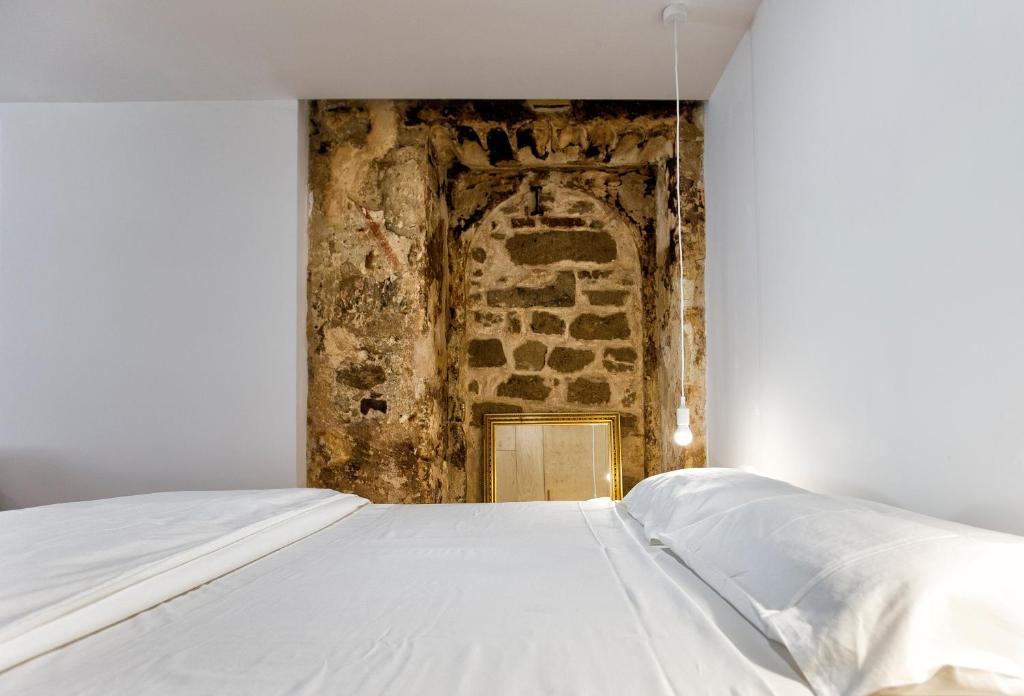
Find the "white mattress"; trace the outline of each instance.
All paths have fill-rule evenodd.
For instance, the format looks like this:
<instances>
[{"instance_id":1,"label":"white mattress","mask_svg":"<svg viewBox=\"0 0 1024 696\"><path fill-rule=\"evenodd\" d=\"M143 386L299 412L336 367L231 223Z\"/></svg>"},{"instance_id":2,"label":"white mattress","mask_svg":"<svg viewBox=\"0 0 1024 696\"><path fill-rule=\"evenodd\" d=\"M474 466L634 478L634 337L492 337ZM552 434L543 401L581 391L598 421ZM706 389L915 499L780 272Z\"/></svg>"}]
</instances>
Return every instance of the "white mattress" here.
<instances>
[{"instance_id":1,"label":"white mattress","mask_svg":"<svg viewBox=\"0 0 1024 696\"><path fill-rule=\"evenodd\" d=\"M601 499L584 503L519 503L490 505L366 506L326 528L187 593L0 674L0 694L489 694L612 694L805 695L811 693L774 646L665 550L648 548L637 523L617 504Z\"/></svg>"}]
</instances>

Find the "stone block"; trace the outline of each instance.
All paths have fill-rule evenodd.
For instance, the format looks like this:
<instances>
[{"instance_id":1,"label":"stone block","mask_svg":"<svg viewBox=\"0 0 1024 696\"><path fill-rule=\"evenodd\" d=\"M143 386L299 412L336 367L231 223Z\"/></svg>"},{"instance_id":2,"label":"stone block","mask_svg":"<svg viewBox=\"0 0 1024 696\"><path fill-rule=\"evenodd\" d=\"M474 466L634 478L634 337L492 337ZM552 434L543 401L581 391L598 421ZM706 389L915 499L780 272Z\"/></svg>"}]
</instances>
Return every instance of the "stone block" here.
<instances>
[{"instance_id":1,"label":"stone block","mask_svg":"<svg viewBox=\"0 0 1024 696\"><path fill-rule=\"evenodd\" d=\"M538 371L543 369L547 352L547 347L542 343L538 341L527 341L516 348L513 353L516 370L525 370Z\"/></svg>"},{"instance_id":2,"label":"stone block","mask_svg":"<svg viewBox=\"0 0 1024 696\"><path fill-rule=\"evenodd\" d=\"M562 347L557 347L552 350L547 364L556 371L563 373L570 373L579 371L594 361L595 357L595 353L591 350Z\"/></svg>"},{"instance_id":3,"label":"stone block","mask_svg":"<svg viewBox=\"0 0 1024 696\"><path fill-rule=\"evenodd\" d=\"M576 227L585 227L587 224L585 220L579 217L565 216L542 216L540 219L540 224L549 227L565 227L569 228Z\"/></svg>"},{"instance_id":4,"label":"stone block","mask_svg":"<svg viewBox=\"0 0 1024 696\"><path fill-rule=\"evenodd\" d=\"M617 313L609 315L599 315L587 313L579 316L573 321L569 328L569 332L572 337L582 340L611 340L628 338L631 333L625 313Z\"/></svg>"},{"instance_id":5,"label":"stone block","mask_svg":"<svg viewBox=\"0 0 1024 696\"><path fill-rule=\"evenodd\" d=\"M568 402L586 405L594 405L607 404L610 399L610 387L608 383L602 380L596 380L585 378L579 378L568 381Z\"/></svg>"},{"instance_id":6,"label":"stone block","mask_svg":"<svg viewBox=\"0 0 1024 696\"><path fill-rule=\"evenodd\" d=\"M530 327L531 331L538 334L553 335L562 335L565 330L566 322L556 315L548 312L539 311L532 313Z\"/></svg>"},{"instance_id":7,"label":"stone block","mask_svg":"<svg viewBox=\"0 0 1024 696\"><path fill-rule=\"evenodd\" d=\"M629 293L625 290L584 290L584 293L587 297L590 304L594 306L624 306Z\"/></svg>"},{"instance_id":8,"label":"stone block","mask_svg":"<svg viewBox=\"0 0 1024 696\"><path fill-rule=\"evenodd\" d=\"M508 397L534 401L544 401L550 393L551 389L540 376L514 374L509 376L506 380L497 386L497 396Z\"/></svg>"},{"instance_id":9,"label":"stone block","mask_svg":"<svg viewBox=\"0 0 1024 696\"><path fill-rule=\"evenodd\" d=\"M488 290L486 294L488 305L495 307L512 308L535 307L570 307L576 304L576 286L575 277L572 272L558 272L552 283L541 287L527 287L519 286L507 288Z\"/></svg>"},{"instance_id":10,"label":"stone block","mask_svg":"<svg viewBox=\"0 0 1024 696\"><path fill-rule=\"evenodd\" d=\"M357 363L338 370L336 374L336 382L360 390L368 390L384 382L387 376L383 367L373 364L361 364Z\"/></svg>"},{"instance_id":11,"label":"stone block","mask_svg":"<svg viewBox=\"0 0 1024 696\"><path fill-rule=\"evenodd\" d=\"M540 232L520 233L506 240L505 244L513 263L520 265L544 265L564 261L571 261L597 263L612 263L617 257L617 250L615 240L607 231L542 231Z\"/></svg>"},{"instance_id":12,"label":"stone block","mask_svg":"<svg viewBox=\"0 0 1024 696\"><path fill-rule=\"evenodd\" d=\"M469 367L499 367L505 365L507 361L502 343L499 339L474 339L469 341L468 346Z\"/></svg>"},{"instance_id":13,"label":"stone block","mask_svg":"<svg viewBox=\"0 0 1024 696\"><path fill-rule=\"evenodd\" d=\"M603 366L610 372L624 372L633 371L638 357L636 352L633 348L625 347L619 348L605 348L603 356Z\"/></svg>"}]
</instances>

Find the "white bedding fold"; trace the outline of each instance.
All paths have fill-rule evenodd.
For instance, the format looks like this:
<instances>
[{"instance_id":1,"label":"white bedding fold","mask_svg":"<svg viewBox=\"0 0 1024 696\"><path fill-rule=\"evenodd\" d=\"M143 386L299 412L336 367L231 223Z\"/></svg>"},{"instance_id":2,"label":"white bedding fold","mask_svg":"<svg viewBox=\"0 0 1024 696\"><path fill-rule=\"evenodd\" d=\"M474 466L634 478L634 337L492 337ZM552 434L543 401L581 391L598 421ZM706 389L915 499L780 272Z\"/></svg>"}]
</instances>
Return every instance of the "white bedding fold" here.
<instances>
[{"instance_id":1,"label":"white bedding fold","mask_svg":"<svg viewBox=\"0 0 1024 696\"><path fill-rule=\"evenodd\" d=\"M368 503L365 498L312 488L288 490L165 493L42 507L1 513L0 521L0 671L102 629L247 564L327 526Z\"/></svg>"}]
</instances>

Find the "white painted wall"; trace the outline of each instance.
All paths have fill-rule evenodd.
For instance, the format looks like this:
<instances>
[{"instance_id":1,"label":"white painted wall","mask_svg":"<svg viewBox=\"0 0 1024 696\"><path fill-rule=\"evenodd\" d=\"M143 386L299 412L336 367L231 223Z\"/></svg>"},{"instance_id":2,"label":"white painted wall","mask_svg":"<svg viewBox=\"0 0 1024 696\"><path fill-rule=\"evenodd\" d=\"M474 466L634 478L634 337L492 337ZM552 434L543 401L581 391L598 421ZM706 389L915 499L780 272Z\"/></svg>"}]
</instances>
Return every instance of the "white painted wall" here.
<instances>
[{"instance_id":1,"label":"white painted wall","mask_svg":"<svg viewBox=\"0 0 1024 696\"><path fill-rule=\"evenodd\" d=\"M293 486L304 480L305 416L302 262L305 176L304 112L296 101L0 105L0 508L163 490Z\"/></svg>"},{"instance_id":2,"label":"white painted wall","mask_svg":"<svg viewBox=\"0 0 1024 696\"><path fill-rule=\"evenodd\" d=\"M829 2L766 0L709 103L707 112L709 448L713 466L748 466L817 490L865 497L982 526L1024 533L1024 82L1024 4L1016 0L836 0Z\"/></svg>"}]
</instances>

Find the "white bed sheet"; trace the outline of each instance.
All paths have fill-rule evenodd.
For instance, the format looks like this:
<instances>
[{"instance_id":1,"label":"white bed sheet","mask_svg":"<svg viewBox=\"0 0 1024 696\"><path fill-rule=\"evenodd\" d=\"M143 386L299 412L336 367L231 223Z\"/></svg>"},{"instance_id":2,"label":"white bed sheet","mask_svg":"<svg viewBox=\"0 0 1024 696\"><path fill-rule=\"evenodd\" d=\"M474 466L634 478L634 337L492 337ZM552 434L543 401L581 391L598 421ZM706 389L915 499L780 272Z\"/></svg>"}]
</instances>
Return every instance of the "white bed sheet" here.
<instances>
[{"instance_id":1,"label":"white bed sheet","mask_svg":"<svg viewBox=\"0 0 1024 696\"><path fill-rule=\"evenodd\" d=\"M643 696L675 694L808 696L810 690L762 635L665 550L647 548L639 525L618 505L605 499L583 503L518 503L493 505L367 506L323 530L222 577L113 626L0 674L0 694L445 694L637 694Z\"/></svg>"},{"instance_id":2,"label":"white bed sheet","mask_svg":"<svg viewBox=\"0 0 1024 696\"><path fill-rule=\"evenodd\" d=\"M328 490L306 489L162 493L37 507L3 513L0 523L0 672L125 619L275 551L333 523L367 503L365 499Z\"/></svg>"}]
</instances>

